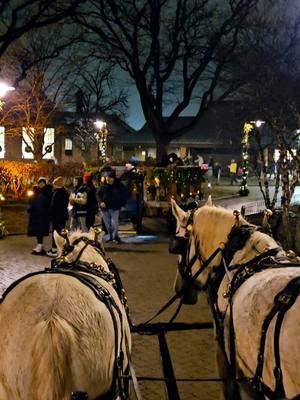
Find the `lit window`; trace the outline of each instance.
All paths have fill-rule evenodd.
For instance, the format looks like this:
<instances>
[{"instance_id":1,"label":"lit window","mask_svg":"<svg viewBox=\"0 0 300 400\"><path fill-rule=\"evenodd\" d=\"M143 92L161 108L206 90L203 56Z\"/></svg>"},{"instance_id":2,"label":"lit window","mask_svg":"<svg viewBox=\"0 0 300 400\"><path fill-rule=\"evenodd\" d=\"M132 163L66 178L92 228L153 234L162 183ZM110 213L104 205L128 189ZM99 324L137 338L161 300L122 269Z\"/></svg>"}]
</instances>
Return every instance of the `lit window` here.
<instances>
[{"instance_id":1,"label":"lit window","mask_svg":"<svg viewBox=\"0 0 300 400\"><path fill-rule=\"evenodd\" d=\"M0 127L0 159L3 159L5 154L5 143L4 139L5 135L5 129L4 127Z\"/></svg>"},{"instance_id":2,"label":"lit window","mask_svg":"<svg viewBox=\"0 0 300 400\"><path fill-rule=\"evenodd\" d=\"M44 136L43 155L43 159L53 159L54 157L54 128L45 128L44 131Z\"/></svg>"},{"instance_id":3,"label":"lit window","mask_svg":"<svg viewBox=\"0 0 300 400\"><path fill-rule=\"evenodd\" d=\"M27 159L33 159L34 157L32 150L33 150L33 143L32 138L34 133L34 129L32 128L27 128L23 127L22 130L22 158Z\"/></svg>"},{"instance_id":4,"label":"lit window","mask_svg":"<svg viewBox=\"0 0 300 400\"><path fill-rule=\"evenodd\" d=\"M70 156L72 156L73 147L73 143L71 139L67 138L65 138L65 155Z\"/></svg>"},{"instance_id":5,"label":"lit window","mask_svg":"<svg viewBox=\"0 0 300 400\"><path fill-rule=\"evenodd\" d=\"M67 138L65 138L65 150L67 150L72 151L73 147L73 143L71 139Z\"/></svg>"}]
</instances>

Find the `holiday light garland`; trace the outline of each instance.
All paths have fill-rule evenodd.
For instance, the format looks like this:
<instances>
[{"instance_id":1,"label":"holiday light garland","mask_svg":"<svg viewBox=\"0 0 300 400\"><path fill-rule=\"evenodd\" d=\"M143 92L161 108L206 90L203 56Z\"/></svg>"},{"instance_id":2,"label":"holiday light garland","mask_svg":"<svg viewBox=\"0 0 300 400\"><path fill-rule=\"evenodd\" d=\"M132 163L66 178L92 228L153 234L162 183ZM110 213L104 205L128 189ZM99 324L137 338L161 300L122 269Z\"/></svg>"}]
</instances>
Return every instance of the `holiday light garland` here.
<instances>
[{"instance_id":1,"label":"holiday light garland","mask_svg":"<svg viewBox=\"0 0 300 400\"><path fill-rule=\"evenodd\" d=\"M105 125L100 131L99 138L98 146L99 150L99 159L104 163L106 159L107 143L107 137L108 131Z\"/></svg>"},{"instance_id":2,"label":"holiday light garland","mask_svg":"<svg viewBox=\"0 0 300 400\"><path fill-rule=\"evenodd\" d=\"M254 128L253 124L249 123L245 123L243 127L243 135L241 143L242 147L242 167L243 173L240 187L239 194L242 196L246 196L250 193L249 192L247 181L248 176L249 172L249 156L248 152L249 146L249 137L250 133L254 130Z\"/></svg>"},{"instance_id":3,"label":"holiday light garland","mask_svg":"<svg viewBox=\"0 0 300 400\"><path fill-rule=\"evenodd\" d=\"M207 170L201 170L201 168L192 166L190 167L173 167L170 166L165 168L161 167L157 167L152 169L150 175L147 171L148 178L149 180L149 176L153 176L156 183L159 182L158 186L164 188L166 197L171 194L170 191L170 187L172 184L176 184L176 190L177 194L181 196L182 199L186 199L191 197L195 198L200 196L202 191L201 184L205 181L204 176ZM193 189L191 192L191 188Z\"/></svg>"}]
</instances>

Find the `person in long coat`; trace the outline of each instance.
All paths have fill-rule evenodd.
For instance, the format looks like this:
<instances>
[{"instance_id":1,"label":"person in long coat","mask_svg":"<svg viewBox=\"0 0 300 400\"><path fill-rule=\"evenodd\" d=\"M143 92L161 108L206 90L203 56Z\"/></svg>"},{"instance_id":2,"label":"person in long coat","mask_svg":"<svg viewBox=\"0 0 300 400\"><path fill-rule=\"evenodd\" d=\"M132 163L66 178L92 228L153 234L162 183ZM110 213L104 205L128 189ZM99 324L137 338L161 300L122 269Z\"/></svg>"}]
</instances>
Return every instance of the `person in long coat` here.
<instances>
[{"instance_id":1,"label":"person in long coat","mask_svg":"<svg viewBox=\"0 0 300 400\"><path fill-rule=\"evenodd\" d=\"M53 235L56 230L59 234L63 228L64 229L69 216L68 215L68 210L69 196L68 192L64 186L64 178L60 176L53 180L53 192L50 207L50 216L52 227L52 248L47 252L47 256L53 257L57 257L57 248L55 240Z\"/></svg>"},{"instance_id":2,"label":"person in long coat","mask_svg":"<svg viewBox=\"0 0 300 400\"><path fill-rule=\"evenodd\" d=\"M98 193L99 204L102 212L103 219L108 233L108 237L107 241L111 241L119 243L121 242L120 238L118 234L119 218L120 209L125 205L128 197L128 193L126 189L122 183L116 177L115 171L109 171L106 176L106 183L99 188Z\"/></svg>"},{"instance_id":3,"label":"person in long coat","mask_svg":"<svg viewBox=\"0 0 300 400\"><path fill-rule=\"evenodd\" d=\"M34 193L32 197L29 202L28 213L29 218L28 223L28 229L27 234L31 237L36 237L37 241L37 245L32 251L32 255L45 255L46 253L43 244L43 238L49 235L50 228L49 211L52 193L52 186L48 184L46 178L42 177L39 178L37 186L34 187Z\"/></svg>"}]
</instances>

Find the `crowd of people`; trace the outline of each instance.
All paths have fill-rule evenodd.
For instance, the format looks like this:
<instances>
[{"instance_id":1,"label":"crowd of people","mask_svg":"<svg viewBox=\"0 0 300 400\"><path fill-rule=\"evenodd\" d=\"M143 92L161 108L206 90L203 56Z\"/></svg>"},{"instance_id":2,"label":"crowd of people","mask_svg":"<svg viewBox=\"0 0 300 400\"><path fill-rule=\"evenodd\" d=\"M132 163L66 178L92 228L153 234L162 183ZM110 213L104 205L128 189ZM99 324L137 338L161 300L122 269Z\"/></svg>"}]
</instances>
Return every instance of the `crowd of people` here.
<instances>
[{"instance_id":1,"label":"crowd of people","mask_svg":"<svg viewBox=\"0 0 300 400\"><path fill-rule=\"evenodd\" d=\"M72 187L71 192L67 190L63 177L59 176L51 183L44 177L39 178L37 184L33 189L33 194L29 200L28 215L28 236L35 237L37 242L31 253L35 255L47 255L51 257L57 257L57 249L53 234L54 231L61 232L68 224L71 231L79 230L86 232L94 226L97 213L100 212L103 220L103 226L106 232L106 241L121 242L118 232L120 211L125 205L127 201L128 195L126 188L116 176L115 170L108 170L104 176L104 181L100 180L96 188L91 174L87 173L82 176L77 176L73 178ZM52 230L52 246L47 252L44 247L44 238L48 236Z\"/></svg>"}]
</instances>

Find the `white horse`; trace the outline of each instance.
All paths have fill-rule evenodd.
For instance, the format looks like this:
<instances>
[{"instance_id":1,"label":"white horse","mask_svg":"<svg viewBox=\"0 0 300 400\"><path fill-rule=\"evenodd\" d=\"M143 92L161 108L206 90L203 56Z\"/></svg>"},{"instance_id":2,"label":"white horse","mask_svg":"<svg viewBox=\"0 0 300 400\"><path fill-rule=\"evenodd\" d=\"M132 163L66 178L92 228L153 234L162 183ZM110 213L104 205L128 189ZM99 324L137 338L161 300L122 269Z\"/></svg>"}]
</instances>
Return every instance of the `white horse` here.
<instances>
[{"instance_id":1,"label":"white horse","mask_svg":"<svg viewBox=\"0 0 300 400\"><path fill-rule=\"evenodd\" d=\"M289 261L282 250L275 256L284 258L288 266L277 268L267 269L256 273L245 281L237 290L233 296L232 303L232 320L230 320L230 309L226 295L229 289L228 284L233 275L234 271L224 275L216 295L216 304L224 322L224 338L225 352L230 360L230 321L233 321L234 331L235 357L237 371L239 377L253 378L257 367L257 359L262 332L262 325L273 306L275 297L291 280L300 276L300 267L288 267ZM232 212L212 205L211 202L196 210L193 216L192 229L189 234L186 227L189 222L190 212L185 212L172 200L173 213L177 220L177 236L189 235L189 261L197 252L199 256L191 267L194 275L214 251L228 241L228 236L234 226L251 226L248 222L241 217L237 219ZM285 313L279 336L279 349L285 396L276 398L298 399L300 393L300 295L291 308ZM244 264L272 249L278 248L278 244L267 234L255 230L244 244L240 250L236 251L230 265ZM264 352L264 358L262 380L271 390L275 389L274 369L275 365L274 350L274 336L275 316L268 327ZM207 284L222 269L222 256L219 252L206 268L196 277L196 286L200 289L206 288ZM240 384L240 398L245 399L270 399L265 392L259 397L248 391L249 386ZM178 293L183 287L183 280L181 274L178 270L174 287ZM225 387L223 395L228 399L236 400L228 395ZM188 295L188 291L194 284L187 288L187 298L194 298ZM227 376L223 367L223 377Z\"/></svg>"},{"instance_id":2,"label":"white horse","mask_svg":"<svg viewBox=\"0 0 300 400\"><path fill-rule=\"evenodd\" d=\"M98 399L102 395L110 391L113 384L116 351L115 338L117 338L117 355L122 350L125 356L123 368L126 368L131 345L130 330L125 308L111 283L90 273L83 273L84 276L91 276L110 294L118 310L112 307L117 327L116 333L112 317L106 305L97 299L92 290L75 277L51 272L47 274L34 275L20 282L9 292L0 305L0 400L70 400L72 392L84 392L88 395L79 398ZM77 240L73 248L68 246L68 239L62 237L55 232L55 238L60 255L64 249L71 249L63 261L71 263L79 256L81 262L104 267L103 271L110 272L107 263L92 243L88 244L79 238L94 239L94 233L91 229L89 233L83 234L76 232L69 239L71 245Z\"/></svg>"}]
</instances>

